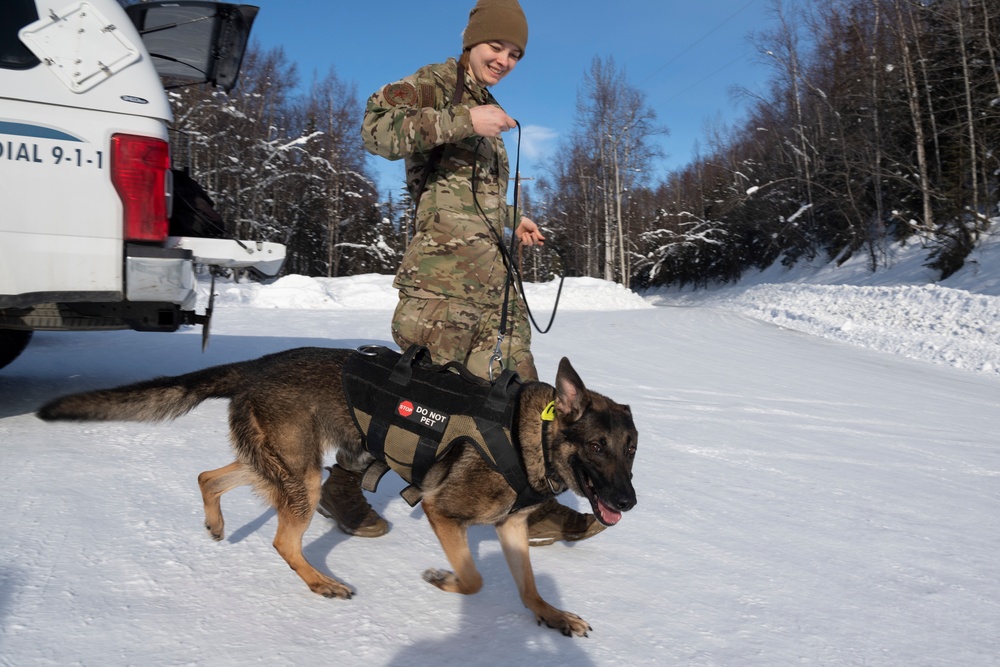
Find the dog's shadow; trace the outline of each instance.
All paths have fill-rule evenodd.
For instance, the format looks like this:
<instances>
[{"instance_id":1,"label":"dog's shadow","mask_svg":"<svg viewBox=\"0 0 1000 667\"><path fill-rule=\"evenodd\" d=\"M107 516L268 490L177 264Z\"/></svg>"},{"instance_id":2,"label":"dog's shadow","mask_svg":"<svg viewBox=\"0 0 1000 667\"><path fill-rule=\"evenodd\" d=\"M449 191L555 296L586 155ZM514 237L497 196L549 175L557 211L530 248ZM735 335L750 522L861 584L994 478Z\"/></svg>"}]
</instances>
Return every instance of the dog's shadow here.
<instances>
[{"instance_id":1,"label":"dog's shadow","mask_svg":"<svg viewBox=\"0 0 1000 667\"><path fill-rule=\"evenodd\" d=\"M461 596L461 610L459 624L450 635L438 638L427 638L401 648L397 654L385 664L391 667L440 667L475 664L490 665L506 664L587 667L596 664L586 651L587 638L565 638L555 630L537 624L531 611L522 605L502 551L490 549L484 554L483 543L498 540L493 527L477 526L469 530L470 549L486 584L478 594ZM555 578L535 571L536 585L545 599L558 608L563 608ZM475 659L470 659L470 651L474 651Z\"/></svg>"},{"instance_id":2,"label":"dog's shadow","mask_svg":"<svg viewBox=\"0 0 1000 667\"><path fill-rule=\"evenodd\" d=\"M336 545L351 537L335 529L330 520L316 513L312 520L314 524L325 521L330 524L328 529L317 539L307 542L303 540L303 553L312 564L319 570L330 576L335 576L324 567L324 563ZM258 516L232 531L224 538L227 543L236 544L244 540L263 528L267 524L274 519L276 527L276 511L269 506ZM382 515L387 500L374 495L365 494L374 509Z\"/></svg>"},{"instance_id":3,"label":"dog's shadow","mask_svg":"<svg viewBox=\"0 0 1000 667\"><path fill-rule=\"evenodd\" d=\"M393 667L446 667L450 665L489 664L544 664L551 667L561 666L586 667L596 664L586 651L587 638L569 638L561 636L557 631L536 623L531 612L522 605L502 551L482 546L498 539L493 527L476 525L469 530L470 549L486 584L476 595L461 596L462 608L458 627L447 637L422 640L404 647L386 664ZM303 545L303 553L316 568L328 576L338 576L327 567L327 559L336 546L351 537L340 532L331 524L329 531ZM230 533L225 541L235 544L247 538L276 518L275 509L268 508L258 516ZM552 576L539 573L536 568L536 584L545 599L558 608L563 608L557 584ZM380 488L379 492L365 495L376 510L383 514L386 505L399 499ZM421 509L415 507L412 519L423 520ZM470 649L473 645L478 659L470 663ZM540 550L532 549L534 560L542 560ZM318 515L313 521L329 521Z\"/></svg>"},{"instance_id":4,"label":"dog's shadow","mask_svg":"<svg viewBox=\"0 0 1000 667\"><path fill-rule=\"evenodd\" d=\"M276 516L276 511L272 508L267 508L261 515L233 531L225 538L226 543L237 544L259 530Z\"/></svg>"}]
</instances>

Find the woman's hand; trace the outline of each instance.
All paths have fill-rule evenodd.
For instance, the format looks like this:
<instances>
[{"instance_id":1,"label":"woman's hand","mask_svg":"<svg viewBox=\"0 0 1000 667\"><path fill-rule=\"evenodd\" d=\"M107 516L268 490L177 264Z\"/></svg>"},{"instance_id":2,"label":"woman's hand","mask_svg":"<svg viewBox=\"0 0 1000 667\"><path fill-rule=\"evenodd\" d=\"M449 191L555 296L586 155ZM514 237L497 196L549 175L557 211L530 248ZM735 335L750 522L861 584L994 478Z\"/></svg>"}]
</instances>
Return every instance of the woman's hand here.
<instances>
[{"instance_id":1,"label":"woman's hand","mask_svg":"<svg viewBox=\"0 0 1000 667\"><path fill-rule=\"evenodd\" d=\"M538 227L533 221L526 217L522 217L518 226L515 232L521 244L527 246L540 245L544 245L545 238Z\"/></svg>"},{"instance_id":2,"label":"woman's hand","mask_svg":"<svg viewBox=\"0 0 1000 667\"><path fill-rule=\"evenodd\" d=\"M470 114L474 131L480 136L488 138L497 138L504 132L516 127L516 121L496 105L481 105L470 108Z\"/></svg>"}]
</instances>

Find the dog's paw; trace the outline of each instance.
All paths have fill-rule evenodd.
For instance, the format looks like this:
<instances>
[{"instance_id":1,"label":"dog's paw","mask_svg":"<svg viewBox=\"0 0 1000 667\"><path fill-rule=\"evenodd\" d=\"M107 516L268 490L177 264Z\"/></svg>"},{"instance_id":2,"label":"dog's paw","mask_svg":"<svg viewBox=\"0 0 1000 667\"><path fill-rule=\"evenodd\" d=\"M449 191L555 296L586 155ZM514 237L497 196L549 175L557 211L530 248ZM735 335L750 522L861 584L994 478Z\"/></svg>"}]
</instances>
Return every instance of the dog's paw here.
<instances>
[{"instance_id":1,"label":"dog's paw","mask_svg":"<svg viewBox=\"0 0 1000 667\"><path fill-rule=\"evenodd\" d=\"M428 569L422 575L424 580L443 590L450 591L456 587L458 580L454 573L450 571L438 569Z\"/></svg>"},{"instance_id":2,"label":"dog's paw","mask_svg":"<svg viewBox=\"0 0 1000 667\"><path fill-rule=\"evenodd\" d=\"M212 539L216 541L222 541L224 537L224 531L221 527L215 528L206 522L205 527L209 533Z\"/></svg>"},{"instance_id":3,"label":"dog's paw","mask_svg":"<svg viewBox=\"0 0 1000 667\"><path fill-rule=\"evenodd\" d=\"M353 595L353 591L349 587L334 580L328 580L330 581L315 583L309 586L313 592L328 598L351 599Z\"/></svg>"},{"instance_id":4,"label":"dog's paw","mask_svg":"<svg viewBox=\"0 0 1000 667\"><path fill-rule=\"evenodd\" d=\"M450 571L437 569L428 569L423 574L423 579L443 591L468 595L477 593L482 587L482 578L474 568L461 577Z\"/></svg>"},{"instance_id":5,"label":"dog's paw","mask_svg":"<svg viewBox=\"0 0 1000 667\"><path fill-rule=\"evenodd\" d=\"M556 610L557 613L544 616L536 614L536 619L540 627L544 622L547 627L558 630L565 636L589 637L588 632L592 631L592 627L584 620L577 615L567 612Z\"/></svg>"}]
</instances>

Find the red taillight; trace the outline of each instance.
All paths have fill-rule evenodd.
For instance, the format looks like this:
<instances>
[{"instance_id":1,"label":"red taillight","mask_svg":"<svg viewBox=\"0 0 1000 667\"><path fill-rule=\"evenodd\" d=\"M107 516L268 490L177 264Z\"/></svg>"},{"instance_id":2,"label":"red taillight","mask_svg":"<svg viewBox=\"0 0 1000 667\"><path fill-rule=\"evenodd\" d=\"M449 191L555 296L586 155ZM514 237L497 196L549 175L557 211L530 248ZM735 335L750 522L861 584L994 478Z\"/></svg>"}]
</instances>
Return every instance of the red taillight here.
<instances>
[{"instance_id":1,"label":"red taillight","mask_svg":"<svg viewBox=\"0 0 1000 667\"><path fill-rule=\"evenodd\" d=\"M156 138L116 133L112 138L110 166L112 181L122 201L124 209L124 235L126 240L162 242L167 238L168 230L166 180L170 165L169 148L166 142Z\"/></svg>"}]
</instances>

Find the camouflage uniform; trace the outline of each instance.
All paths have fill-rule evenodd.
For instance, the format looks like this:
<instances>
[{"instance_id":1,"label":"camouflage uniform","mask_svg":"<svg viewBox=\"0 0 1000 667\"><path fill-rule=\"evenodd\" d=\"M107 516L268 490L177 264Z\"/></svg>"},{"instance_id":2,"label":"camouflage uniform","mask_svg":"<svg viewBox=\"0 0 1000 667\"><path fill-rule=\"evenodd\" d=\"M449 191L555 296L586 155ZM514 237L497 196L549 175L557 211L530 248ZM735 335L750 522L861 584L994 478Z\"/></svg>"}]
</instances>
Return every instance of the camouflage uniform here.
<instances>
[{"instance_id":1,"label":"camouflage uniform","mask_svg":"<svg viewBox=\"0 0 1000 667\"><path fill-rule=\"evenodd\" d=\"M458 63L453 58L444 63L430 65L372 95L368 101L361 132L365 147L372 153L391 160L405 159L407 186L414 200L431 153L438 145L443 147L437 167L429 175L416 212L416 233L405 253L393 285L400 290L400 300L393 318L393 337L402 350L415 342L429 347L436 362L455 360L465 363L476 375L487 376L489 359L496 345L507 273L500 252L505 226L513 227L513 210L505 202L510 168L503 140L482 138L474 132L469 108L480 105L499 105L488 90L467 76L460 104L451 105L458 81ZM503 350L505 366L516 368L524 380L537 378L530 350L530 333L522 300L512 291L508 327Z\"/></svg>"},{"instance_id":2,"label":"camouflage uniform","mask_svg":"<svg viewBox=\"0 0 1000 667\"><path fill-rule=\"evenodd\" d=\"M392 322L393 338L404 349L415 342L427 346L437 362L456 360L465 363L473 372L486 377L500 322L506 274L500 251L505 227L519 224L505 202L510 167L502 140L479 137L474 130L470 109L483 105L498 105L488 90L469 76L459 91L459 72L478 45L495 40L517 48L503 57L521 60L528 40L528 23L517 0L477 0L462 36L463 60L427 66L374 94L368 102L362 127L362 139L369 152L391 160L405 159L409 194L420 201L416 213L416 232L393 282L401 297ZM349 534L376 537L388 531L388 523L366 502L360 487L364 461L343 461L342 449L321 494L319 508ZM529 545L584 539L604 529L594 517L560 505L554 499L539 506L528 519ZM513 293L503 354L505 367L515 367L524 380L538 379L530 349L530 332L522 299ZM421 194L421 180L430 173Z\"/></svg>"}]
</instances>

